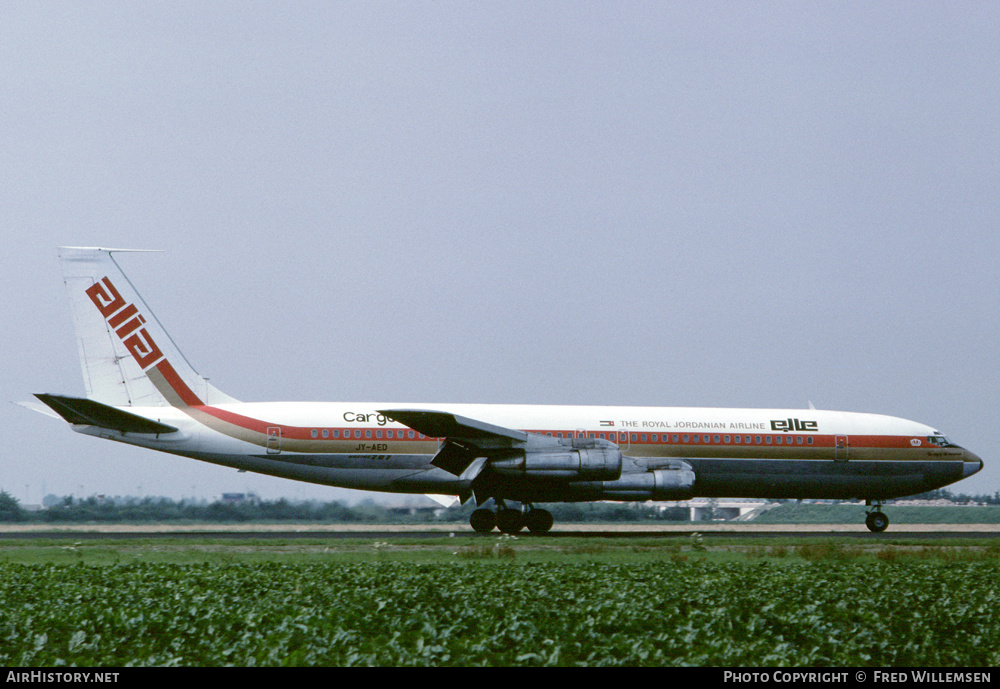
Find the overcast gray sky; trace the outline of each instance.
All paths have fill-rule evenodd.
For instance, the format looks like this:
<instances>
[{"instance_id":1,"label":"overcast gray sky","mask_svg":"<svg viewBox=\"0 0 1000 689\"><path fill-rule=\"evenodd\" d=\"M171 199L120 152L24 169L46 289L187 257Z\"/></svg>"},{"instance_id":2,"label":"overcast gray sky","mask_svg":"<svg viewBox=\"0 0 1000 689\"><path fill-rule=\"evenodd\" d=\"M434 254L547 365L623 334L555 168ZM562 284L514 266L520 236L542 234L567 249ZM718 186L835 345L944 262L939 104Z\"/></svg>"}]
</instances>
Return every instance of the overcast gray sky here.
<instances>
[{"instance_id":1,"label":"overcast gray sky","mask_svg":"<svg viewBox=\"0 0 1000 689\"><path fill-rule=\"evenodd\" d=\"M59 244L164 249L121 258L131 278L195 367L222 389L242 400L530 403L821 408L885 413L928 423L984 457L987 469L953 489L978 494L1000 490L997 375L1000 133L1000 5L993 2L153 2L14 2L0 3L0 223L3 239L2 400L28 400L33 392L84 393L56 252ZM33 504L45 493L203 496L250 489L268 497L357 499L361 494L247 474L81 436L63 424L10 403L0 405L0 487Z\"/></svg>"}]
</instances>

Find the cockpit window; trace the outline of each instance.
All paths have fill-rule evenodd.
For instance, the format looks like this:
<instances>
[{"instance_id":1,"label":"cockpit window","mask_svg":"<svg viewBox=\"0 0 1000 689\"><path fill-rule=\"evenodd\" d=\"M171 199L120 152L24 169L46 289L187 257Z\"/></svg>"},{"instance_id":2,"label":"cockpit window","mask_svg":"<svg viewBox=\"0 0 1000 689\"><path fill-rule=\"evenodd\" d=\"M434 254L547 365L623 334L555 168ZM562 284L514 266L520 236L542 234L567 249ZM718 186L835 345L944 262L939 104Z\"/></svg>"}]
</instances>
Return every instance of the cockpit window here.
<instances>
[{"instance_id":1,"label":"cockpit window","mask_svg":"<svg viewBox=\"0 0 1000 689\"><path fill-rule=\"evenodd\" d=\"M927 436L927 442L938 445L940 447L945 447L953 444L948 440L946 436L942 435Z\"/></svg>"}]
</instances>

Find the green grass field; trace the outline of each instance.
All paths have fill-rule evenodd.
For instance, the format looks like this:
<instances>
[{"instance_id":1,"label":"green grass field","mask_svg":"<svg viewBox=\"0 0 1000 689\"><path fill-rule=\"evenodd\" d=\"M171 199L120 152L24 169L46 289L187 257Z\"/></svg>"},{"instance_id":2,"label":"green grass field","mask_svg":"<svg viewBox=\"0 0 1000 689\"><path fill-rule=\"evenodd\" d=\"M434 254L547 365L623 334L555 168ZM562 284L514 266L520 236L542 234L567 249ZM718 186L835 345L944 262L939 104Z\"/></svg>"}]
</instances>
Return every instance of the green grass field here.
<instances>
[{"instance_id":1,"label":"green grass field","mask_svg":"<svg viewBox=\"0 0 1000 689\"><path fill-rule=\"evenodd\" d=\"M619 539L463 537L422 540L257 541L216 539L0 541L0 662L7 666L426 665L443 665L995 666L1000 660L1000 547L994 538L919 545L902 538L866 542L787 538L752 541L694 537Z\"/></svg>"}]
</instances>

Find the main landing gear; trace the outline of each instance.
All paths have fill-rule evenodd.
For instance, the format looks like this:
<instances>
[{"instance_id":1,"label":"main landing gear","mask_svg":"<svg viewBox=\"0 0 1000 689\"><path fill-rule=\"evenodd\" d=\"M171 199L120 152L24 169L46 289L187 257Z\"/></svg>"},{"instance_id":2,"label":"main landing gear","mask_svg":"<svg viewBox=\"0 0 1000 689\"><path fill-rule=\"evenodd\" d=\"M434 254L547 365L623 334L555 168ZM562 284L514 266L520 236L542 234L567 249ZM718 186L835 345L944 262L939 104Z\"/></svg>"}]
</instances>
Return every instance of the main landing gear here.
<instances>
[{"instance_id":1,"label":"main landing gear","mask_svg":"<svg viewBox=\"0 0 1000 689\"><path fill-rule=\"evenodd\" d=\"M869 530L875 533L880 533L885 531L889 524L889 518L881 510L881 505L885 502L881 500L868 500L865 505L874 505L874 509L866 512L866 525Z\"/></svg>"},{"instance_id":2,"label":"main landing gear","mask_svg":"<svg viewBox=\"0 0 1000 689\"><path fill-rule=\"evenodd\" d=\"M470 524L477 533L489 533L495 527L504 534L515 534L526 528L533 533L546 533L552 528L554 521L552 514L547 510L535 508L529 503L525 503L521 509L507 507L501 500L495 513L492 509L481 508L474 511L470 518Z\"/></svg>"}]
</instances>

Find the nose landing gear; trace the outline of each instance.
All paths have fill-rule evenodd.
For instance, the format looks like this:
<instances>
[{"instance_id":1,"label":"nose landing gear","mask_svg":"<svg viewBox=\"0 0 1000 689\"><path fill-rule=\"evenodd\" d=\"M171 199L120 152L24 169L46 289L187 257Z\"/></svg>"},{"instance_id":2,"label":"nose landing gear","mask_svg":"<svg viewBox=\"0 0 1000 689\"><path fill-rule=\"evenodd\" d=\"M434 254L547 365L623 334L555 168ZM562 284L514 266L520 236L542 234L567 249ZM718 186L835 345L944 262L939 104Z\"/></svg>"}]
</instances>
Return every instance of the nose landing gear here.
<instances>
[{"instance_id":1,"label":"nose landing gear","mask_svg":"<svg viewBox=\"0 0 1000 689\"><path fill-rule=\"evenodd\" d=\"M885 502L880 500L867 500L866 505L874 505L874 509L866 512L866 525L869 530L875 533L880 533L885 531L889 524L889 518L881 510L881 505Z\"/></svg>"}]
</instances>

